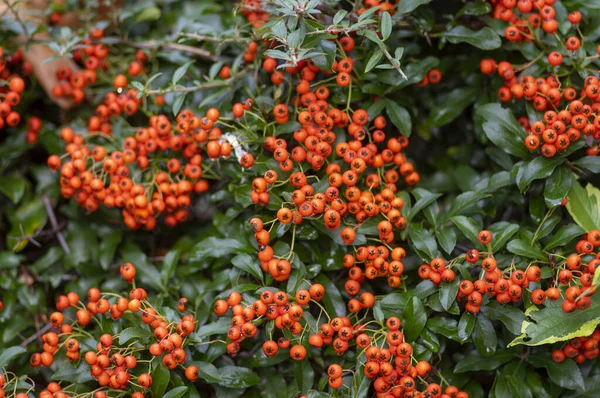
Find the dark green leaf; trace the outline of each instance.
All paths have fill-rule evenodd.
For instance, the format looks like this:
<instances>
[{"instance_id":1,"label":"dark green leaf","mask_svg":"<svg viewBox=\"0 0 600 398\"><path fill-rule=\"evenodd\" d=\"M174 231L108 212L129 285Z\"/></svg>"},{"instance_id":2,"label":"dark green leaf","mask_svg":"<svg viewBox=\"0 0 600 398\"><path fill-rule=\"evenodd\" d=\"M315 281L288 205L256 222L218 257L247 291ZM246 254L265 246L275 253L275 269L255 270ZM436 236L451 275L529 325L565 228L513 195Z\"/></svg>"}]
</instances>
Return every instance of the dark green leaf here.
<instances>
[{"instance_id":1,"label":"dark green leaf","mask_svg":"<svg viewBox=\"0 0 600 398\"><path fill-rule=\"evenodd\" d=\"M510 154L523 159L530 158L530 153L524 145L523 140L526 136L526 132L518 123L511 111L503 108L500 104L494 103L478 107L476 114L476 118L481 125L487 137L497 146Z\"/></svg>"},{"instance_id":2,"label":"dark green leaf","mask_svg":"<svg viewBox=\"0 0 600 398\"><path fill-rule=\"evenodd\" d=\"M397 10L398 14L403 14L408 13L412 11L421 5L427 4L431 2L433 0L404 0L397 5Z\"/></svg>"},{"instance_id":3,"label":"dark green leaf","mask_svg":"<svg viewBox=\"0 0 600 398\"><path fill-rule=\"evenodd\" d=\"M551 380L562 387L573 390L585 390L585 385L583 377L579 368L572 359L567 359L561 363L554 362L549 356L536 354L528 357L527 360L533 367L538 368L542 367L546 369Z\"/></svg>"},{"instance_id":4,"label":"dark green leaf","mask_svg":"<svg viewBox=\"0 0 600 398\"><path fill-rule=\"evenodd\" d=\"M456 297L459 289L459 285L460 281L459 278L455 278L453 282L442 282L440 289L440 302L443 308L447 311L456 300Z\"/></svg>"},{"instance_id":5,"label":"dark green leaf","mask_svg":"<svg viewBox=\"0 0 600 398\"><path fill-rule=\"evenodd\" d=\"M558 165L564 162L564 159L559 157L555 157L548 159L542 156L540 156L524 164L518 169L516 180L519 189L522 193L526 192L532 182L537 179L544 179L550 176Z\"/></svg>"},{"instance_id":6,"label":"dark green leaf","mask_svg":"<svg viewBox=\"0 0 600 398\"><path fill-rule=\"evenodd\" d=\"M460 373L470 371L491 371L495 370L505 363L516 357L515 354L507 350L503 350L495 353L494 355L485 357L476 352L470 354L459 361L454 368L455 373Z\"/></svg>"},{"instance_id":7,"label":"dark green leaf","mask_svg":"<svg viewBox=\"0 0 600 398\"><path fill-rule=\"evenodd\" d=\"M238 255L231 260L232 264L236 267L256 277L257 279L262 280L263 277L262 270L256 259L251 256L247 254L243 253Z\"/></svg>"},{"instance_id":8,"label":"dark green leaf","mask_svg":"<svg viewBox=\"0 0 600 398\"><path fill-rule=\"evenodd\" d=\"M160 362L159 362L155 369L151 372L152 382L151 388L154 396L158 397L162 397L165 393L167 387L169 383L171 374L169 370Z\"/></svg>"},{"instance_id":9,"label":"dark green leaf","mask_svg":"<svg viewBox=\"0 0 600 398\"><path fill-rule=\"evenodd\" d=\"M562 166L555 169L551 176L546 181L544 192L544 197L548 207L558 207L567 195L575 179L572 171L567 166Z\"/></svg>"},{"instance_id":10,"label":"dark green leaf","mask_svg":"<svg viewBox=\"0 0 600 398\"><path fill-rule=\"evenodd\" d=\"M600 173L600 157L596 156L586 156L573 162L573 165L590 171L593 173Z\"/></svg>"},{"instance_id":11,"label":"dark green leaf","mask_svg":"<svg viewBox=\"0 0 600 398\"><path fill-rule=\"evenodd\" d=\"M547 261L547 257L537 245L533 246L524 240L518 239L509 242L507 246L507 250L514 254L524 258L535 258L543 261Z\"/></svg>"},{"instance_id":12,"label":"dark green leaf","mask_svg":"<svg viewBox=\"0 0 600 398\"><path fill-rule=\"evenodd\" d=\"M548 242L544 248L545 251L549 251L556 247L563 246L567 244L577 237L585 233L585 231L579 225L575 224L570 224L560 228L552 237Z\"/></svg>"},{"instance_id":13,"label":"dark green leaf","mask_svg":"<svg viewBox=\"0 0 600 398\"><path fill-rule=\"evenodd\" d=\"M409 228L409 234L410 238L415 248L423 259L429 261L437 256L438 253L437 244L432 234L427 230L420 230L413 228Z\"/></svg>"},{"instance_id":14,"label":"dark green leaf","mask_svg":"<svg viewBox=\"0 0 600 398\"><path fill-rule=\"evenodd\" d=\"M172 389L166 393L163 397L164 398L179 398L183 396L187 393L189 388L186 386L180 386Z\"/></svg>"},{"instance_id":15,"label":"dark green leaf","mask_svg":"<svg viewBox=\"0 0 600 398\"><path fill-rule=\"evenodd\" d=\"M464 26L457 26L449 31L442 34L448 41L454 44L461 43L467 43L484 50L491 50L499 48L501 46L502 42L499 36L489 27L485 27L477 31L474 31Z\"/></svg>"},{"instance_id":16,"label":"dark green leaf","mask_svg":"<svg viewBox=\"0 0 600 398\"><path fill-rule=\"evenodd\" d=\"M340 292L336 285L324 274L322 273L317 276L316 281L321 284L325 287L325 291L327 292L322 300L323 304L331 316L344 316L346 313L346 306L343 300Z\"/></svg>"},{"instance_id":17,"label":"dark green leaf","mask_svg":"<svg viewBox=\"0 0 600 398\"><path fill-rule=\"evenodd\" d=\"M502 305L494 300L488 304L481 307L482 312L491 319L501 321L512 334L519 335L521 332L521 327L522 323L526 318L524 313L520 309L507 305Z\"/></svg>"},{"instance_id":18,"label":"dark green leaf","mask_svg":"<svg viewBox=\"0 0 600 398\"><path fill-rule=\"evenodd\" d=\"M457 238L456 233L452 227L448 227L441 229L437 235L438 242L442 248L447 254L451 254L454 249L456 245Z\"/></svg>"},{"instance_id":19,"label":"dark green leaf","mask_svg":"<svg viewBox=\"0 0 600 398\"><path fill-rule=\"evenodd\" d=\"M234 388L245 388L259 384L261 379L256 373L249 369L244 367L230 366L226 366L218 369L221 377L221 381L217 383L223 387Z\"/></svg>"},{"instance_id":20,"label":"dark green leaf","mask_svg":"<svg viewBox=\"0 0 600 398\"><path fill-rule=\"evenodd\" d=\"M484 356L488 357L492 356L496 352L497 342L497 336L492 323L485 314L479 313L476 317L474 326L471 337L479 353Z\"/></svg>"},{"instance_id":21,"label":"dark green leaf","mask_svg":"<svg viewBox=\"0 0 600 398\"><path fill-rule=\"evenodd\" d=\"M464 312L459 320L457 334L461 342L465 342L470 337L475 325L475 316L468 312Z\"/></svg>"},{"instance_id":22,"label":"dark green leaf","mask_svg":"<svg viewBox=\"0 0 600 398\"><path fill-rule=\"evenodd\" d=\"M475 222L472 218L470 218L463 216L456 216L451 218L451 220L462 233L474 244L478 244L478 234L481 229Z\"/></svg>"},{"instance_id":23,"label":"dark green leaf","mask_svg":"<svg viewBox=\"0 0 600 398\"><path fill-rule=\"evenodd\" d=\"M152 332L146 329L139 327L130 327L125 329L120 332L119 341L119 345L124 345L128 342L133 339L141 339L139 338L146 339L152 337Z\"/></svg>"},{"instance_id":24,"label":"dark green leaf","mask_svg":"<svg viewBox=\"0 0 600 398\"><path fill-rule=\"evenodd\" d=\"M27 182L25 178L14 176L9 176L5 175L0 177L0 192L10 199L13 204L18 203L24 195Z\"/></svg>"},{"instance_id":25,"label":"dark green leaf","mask_svg":"<svg viewBox=\"0 0 600 398\"><path fill-rule=\"evenodd\" d=\"M413 297L408 301L406 306L402 312L402 316L404 320L403 325L403 330L406 340L409 342L415 341L420 335L427 321L427 314L422 302L417 297Z\"/></svg>"},{"instance_id":26,"label":"dark green leaf","mask_svg":"<svg viewBox=\"0 0 600 398\"><path fill-rule=\"evenodd\" d=\"M478 89L474 87L468 87L464 88L459 88L449 92L442 103L433 107L430 112L428 124L432 126L443 126L455 120L465 109L476 101L478 97L477 93Z\"/></svg>"},{"instance_id":27,"label":"dark green leaf","mask_svg":"<svg viewBox=\"0 0 600 398\"><path fill-rule=\"evenodd\" d=\"M2 352L0 355L0 368L4 367L9 364L9 361L13 359L15 357L22 354L27 352L28 351L24 348L19 346L13 346L2 350Z\"/></svg>"},{"instance_id":28,"label":"dark green leaf","mask_svg":"<svg viewBox=\"0 0 600 398\"><path fill-rule=\"evenodd\" d=\"M386 100L386 107L387 113L391 121L401 134L407 137L410 137L412 130L412 123L410 115L407 110L392 100Z\"/></svg>"}]
</instances>

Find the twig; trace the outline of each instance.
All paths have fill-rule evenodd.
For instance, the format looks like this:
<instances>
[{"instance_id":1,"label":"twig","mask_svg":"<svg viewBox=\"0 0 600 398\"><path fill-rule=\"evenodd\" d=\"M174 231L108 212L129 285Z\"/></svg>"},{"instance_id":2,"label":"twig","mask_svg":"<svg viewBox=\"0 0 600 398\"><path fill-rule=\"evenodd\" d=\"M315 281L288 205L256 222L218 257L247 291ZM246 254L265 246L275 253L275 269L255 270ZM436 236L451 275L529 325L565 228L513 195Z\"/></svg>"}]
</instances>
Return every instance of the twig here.
<instances>
[{"instance_id":1,"label":"twig","mask_svg":"<svg viewBox=\"0 0 600 398\"><path fill-rule=\"evenodd\" d=\"M30 343L38 338L47 331L52 328L52 324L48 323L34 334L22 342L20 346L25 347Z\"/></svg>"},{"instance_id":2,"label":"twig","mask_svg":"<svg viewBox=\"0 0 600 398\"><path fill-rule=\"evenodd\" d=\"M206 41L217 42L221 44L232 42L246 43L248 41L243 39L234 37L226 38L222 38L214 36L205 35L201 35L196 33L179 33L180 36L189 38L194 39L200 41Z\"/></svg>"},{"instance_id":3,"label":"twig","mask_svg":"<svg viewBox=\"0 0 600 398\"><path fill-rule=\"evenodd\" d=\"M64 251L67 255L71 253L70 249L63 235L58 226L57 220L49 198L43 193L42 198L52 226L52 230L56 235L59 242Z\"/></svg>"},{"instance_id":4,"label":"twig","mask_svg":"<svg viewBox=\"0 0 600 398\"><path fill-rule=\"evenodd\" d=\"M145 42L138 42L126 40L120 40L119 43L127 45L132 47L144 49L157 49L161 48L166 49L185 52L192 54L204 59L210 60L214 62L221 61L227 61L231 60L228 57L216 56L210 53L209 51L191 46L175 43L161 43L154 40L149 41Z\"/></svg>"},{"instance_id":5,"label":"twig","mask_svg":"<svg viewBox=\"0 0 600 398\"><path fill-rule=\"evenodd\" d=\"M386 57L390 62L394 68L398 71L404 80L408 80L408 78L401 68L398 61L392 57L387 48L381 48L383 52Z\"/></svg>"},{"instance_id":6,"label":"twig","mask_svg":"<svg viewBox=\"0 0 600 398\"><path fill-rule=\"evenodd\" d=\"M585 174L585 172L581 169L574 165L568 160L565 160L565 164L571 169L576 172L580 174Z\"/></svg>"}]
</instances>

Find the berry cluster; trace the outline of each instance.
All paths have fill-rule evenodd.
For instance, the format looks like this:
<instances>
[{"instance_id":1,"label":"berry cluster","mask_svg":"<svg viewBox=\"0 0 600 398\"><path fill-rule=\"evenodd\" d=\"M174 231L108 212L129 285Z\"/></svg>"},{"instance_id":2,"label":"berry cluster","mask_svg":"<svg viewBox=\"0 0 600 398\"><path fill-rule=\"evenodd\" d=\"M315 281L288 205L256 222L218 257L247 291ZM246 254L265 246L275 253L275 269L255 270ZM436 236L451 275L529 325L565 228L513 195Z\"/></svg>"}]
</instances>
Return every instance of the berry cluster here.
<instances>
[{"instance_id":1,"label":"berry cluster","mask_svg":"<svg viewBox=\"0 0 600 398\"><path fill-rule=\"evenodd\" d=\"M373 332L368 329L364 325L346 326L343 319L339 318L333 319L326 329L337 331L339 340L347 347L347 340L356 339L356 345L365 356L364 373L367 378L374 379L373 385L378 397L393 398L425 396L438 397L468 398L468 394L458 390L456 386L449 385L444 389L437 383L430 382L425 378L431 378L432 368L428 361L415 361L413 354L413 346L404 340L404 335L401 329L402 323L397 317L389 317L385 323L385 327ZM343 386L343 377L344 370L339 364L333 364L328 367L327 373L329 377L328 383L330 387L337 389ZM387 348L383 347L387 342Z\"/></svg>"},{"instance_id":2,"label":"berry cluster","mask_svg":"<svg viewBox=\"0 0 600 398\"><path fill-rule=\"evenodd\" d=\"M389 286L394 287L399 287L402 281L401 277L404 271L404 267L402 260L406 257L406 253L404 249L399 247L390 250L387 246L381 245L379 246L361 246L357 248L354 255L350 254L346 254L343 259L343 264L345 268L349 268L348 273L348 279L345 283L345 291L352 297L358 294L365 279L372 280L378 277L386 277ZM350 309L350 302L349 306L350 312L357 312ZM387 221L381 221L380 223L388 223ZM386 225L383 227L390 227L391 225Z\"/></svg>"},{"instance_id":3,"label":"berry cluster","mask_svg":"<svg viewBox=\"0 0 600 398\"><path fill-rule=\"evenodd\" d=\"M189 110L181 111L173 124L166 115L150 116L148 127L136 129L134 135L126 138L123 143L123 151L115 150L111 152L101 145L92 146L85 142L84 136L76 133L70 128L64 128L61 132L61 137L66 143L66 153L62 156L71 159L63 162L56 154L49 157L48 166L54 170L61 170L61 194L67 198L74 197L80 205L90 212L96 211L101 203L110 208L119 208L125 224L134 230L143 227L150 230L156 226L157 218L164 214L164 224L171 226L187 220L192 194L206 192L209 183L203 177L202 161L204 155L211 160L230 157L232 146L223 138L221 129L215 125L219 122L220 112L212 107L204 116L199 117ZM91 117L88 125L89 137L99 135L110 140L111 127L109 117L123 111L128 114L137 112L138 102L136 90L130 90L125 94L107 94L104 103L98 106L95 116Z\"/></svg>"},{"instance_id":4,"label":"berry cluster","mask_svg":"<svg viewBox=\"0 0 600 398\"><path fill-rule=\"evenodd\" d=\"M73 363L78 363L84 347L90 347L89 334L84 329L96 315L109 317L114 320L120 319L125 312L141 313L141 322L151 327L155 341L148 346L142 345L121 345L117 339L118 335L102 334L99 338L94 349L84 353L83 358L90 367L91 374L102 388L95 391L94 398L107 398L107 390L122 390L135 386L139 389L149 389L152 383L152 377L143 371L137 375L141 367L139 362L150 362L145 357L156 358L162 357L162 363L170 371L183 364L186 358L186 337L195 330L196 319L190 314L183 315L178 322L169 321L166 317L158 313L148 301L146 289L138 287L130 291L129 298L110 292L102 292L96 288L89 288L87 306L81 302L77 293L71 292L58 298L56 305L57 311L51 314L49 318L52 330L42 335L43 352L31 354L30 363L33 367L53 365L55 355L64 347L66 359ZM133 264L127 262L120 267L121 276L129 283L134 283L136 270ZM55 383L51 383L39 397L67 397L70 395L57 395L61 388ZM198 369L194 366L185 367L185 374L188 379L194 381L198 376ZM178 309L182 312L187 311L187 299L183 298L178 301ZM144 398L144 392L136 391L131 396L137 398ZM76 310L72 323L65 322L73 316L72 310Z\"/></svg>"},{"instance_id":5,"label":"berry cluster","mask_svg":"<svg viewBox=\"0 0 600 398\"><path fill-rule=\"evenodd\" d=\"M553 351L552 358L555 362L559 363L563 362L566 358L573 358L578 364L582 364L587 360L593 360L597 358L599 354L600 330L596 329L590 336L573 338L560 349Z\"/></svg>"},{"instance_id":6,"label":"berry cluster","mask_svg":"<svg viewBox=\"0 0 600 398\"><path fill-rule=\"evenodd\" d=\"M29 381L33 387L33 383L32 380L27 377L20 377L10 371L5 373L0 373L0 398L4 398L6 396L10 396L16 398L29 398L29 394L34 388L29 386ZM26 390L26 392L16 392L20 390Z\"/></svg>"},{"instance_id":7,"label":"berry cluster","mask_svg":"<svg viewBox=\"0 0 600 398\"><path fill-rule=\"evenodd\" d=\"M560 152L564 152L573 142L577 142L582 136L589 142L600 140L600 117L597 113L600 109L600 103L595 103L591 106L579 100L574 100L569 103L567 109L556 112L551 110L545 112L543 120L534 122L530 127L528 123L524 126L529 133L524 142L528 150L535 151L541 146L540 151L543 156L549 158ZM594 91L598 91L598 79L590 75L585 81L586 92L591 86ZM599 152L598 145L590 146L587 150L588 156L596 156ZM600 98L600 92L596 92L596 98ZM586 93L585 98L591 98Z\"/></svg>"},{"instance_id":8,"label":"berry cluster","mask_svg":"<svg viewBox=\"0 0 600 398\"><path fill-rule=\"evenodd\" d=\"M312 284L308 290L298 290L292 303L287 293L280 291L263 290L260 294L260 298L256 300L250 305L243 305L241 293L235 291L230 293L227 300L217 300L214 305L214 312L220 316L225 315L231 308L232 314L231 322L232 326L227 333L227 337L230 342L227 345L227 351L234 356L241 350L241 343L244 339L253 337L258 333L257 325L261 324L263 320L270 320L279 331L288 331L294 336L298 343L291 347L289 354L292 359L301 360L305 358L307 353L306 349L301 343L302 336L298 336L309 326L303 319L304 309L310 304L311 300L315 302L319 301L324 297L325 289L321 284ZM270 339L263 344L263 351L266 356L275 356L279 349L288 349L292 343L289 339L284 336L280 337L276 343L273 339L273 330L269 332Z\"/></svg>"},{"instance_id":9,"label":"berry cluster","mask_svg":"<svg viewBox=\"0 0 600 398\"><path fill-rule=\"evenodd\" d=\"M4 53L3 47L0 47L0 130L3 130L5 126L10 127L16 127L21 122L21 114L14 109L21 101L21 95L26 87L25 82L22 76L29 76L31 72L31 65L23 61L22 53L18 51L10 55ZM32 141L28 135L28 142Z\"/></svg>"}]
</instances>

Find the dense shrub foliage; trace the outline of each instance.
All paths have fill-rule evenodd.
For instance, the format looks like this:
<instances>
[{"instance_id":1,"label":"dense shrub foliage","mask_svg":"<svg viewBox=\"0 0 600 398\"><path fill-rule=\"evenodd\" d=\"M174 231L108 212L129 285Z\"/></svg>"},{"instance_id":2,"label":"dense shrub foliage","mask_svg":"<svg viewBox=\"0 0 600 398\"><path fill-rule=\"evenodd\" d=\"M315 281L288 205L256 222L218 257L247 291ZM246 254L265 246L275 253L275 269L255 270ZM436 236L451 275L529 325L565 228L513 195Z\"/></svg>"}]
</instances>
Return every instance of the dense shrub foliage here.
<instances>
[{"instance_id":1,"label":"dense shrub foliage","mask_svg":"<svg viewBox=\"0 0 600 398\"><path fill-rule=\"evenodd\" d=\"M0 13L0 398L51 397L429 397L594 397L600 394L599 342L600 300L594 295L600 282L600 79L600 2L577 0L334 0L152 1L71 1L29 2L1 0Z\"/></svg>"}]
</instances>

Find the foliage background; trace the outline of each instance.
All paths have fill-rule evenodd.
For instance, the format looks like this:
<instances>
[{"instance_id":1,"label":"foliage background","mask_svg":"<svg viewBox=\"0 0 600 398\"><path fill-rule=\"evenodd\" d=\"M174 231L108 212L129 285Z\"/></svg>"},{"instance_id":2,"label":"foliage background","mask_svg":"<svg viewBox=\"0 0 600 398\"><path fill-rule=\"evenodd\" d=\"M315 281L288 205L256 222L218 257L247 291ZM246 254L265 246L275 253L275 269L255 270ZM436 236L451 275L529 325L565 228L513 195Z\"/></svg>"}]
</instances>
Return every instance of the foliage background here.
<instances>
[{"instance_id":1,"label":"foliage background","mask_svg":"<svg viewBox=\"0 0 600 398\"><path fill-rule=\"evenodd\" d=\"M402 314L406 335L416 343L417 357L430 360L449 382L460 386L472 396L595 397L600 391L600 369L595 360L578 367L571 359L560 365L550 361L551 346L506 346L521 333L522 308L489 303L476 318L460 310L454 299L457 283L436 290L430 282L421 282L415 272L420 263L441 253L448 258L477 245L475 235L482 227L493 231L498 263L523 265L534 259L547 261L546 251L573 252L577 236L584 232L583 222L599 227L599 202L580 189L589 183L598 187L599 158L579 161L585 173L576 175L562 157L540 163L525 149L502 139L525 136L512 114L538 120L535 110L516 102L500 106L495 95L502 81L480 74L479 61L485 57L521 64L536 58L535 48L501 43L504 26L489 17L490 6L483 2L401 0L411 11L394 15L394 31L385 44L391 49L403 47L402 67L409 80L404 82L395 69L360 73L361 86L353 92L353 101L362 102L372 116L385 113L403 131L412 132L408 155L421 175L419 186L404 193L409 226L401 237L410 256L406 259L406 290L394 290L378 282L369 286L378 298L373 311L375 318ZM93 107L86 105L70 112L58 111L34 82L20 108L45 120L38 144L27 145L23 127L2 132L0 148L0 295L5 307L0 316L0 365L33 377L35 381L61 380L81 384L82 392L91 381L87 370L59 361L50 369L32 370L25 355L6 356L6 348L18 346L43 327L58 295L71 289L83 294L90 286L126 292L128 285L116 276L119 264L127 260L136 264L142 285L155 292L151 301L168 312L182 295L189 298L201 326L193 336L199 343L227 331L229 324L212 315L212 303L234 289L252 294L266 281L254 258L257 247L246 221L259 210L248 200L252 176L231 164L214 166L221 179L192 206L193 220L173 229L161 226L152 232L127 231L116 212L103 210L87 216L75 203L60 198L57 175L46 168L47 154L60 153L59 126L67 124L82 128ZM331 350L311 350L310 360L292 364L283 354L267 359L260 350L261 341L248 341L243 352L232 360L221 344L198 346L192 359L201 369L201 378L184 396L259 396L287 397L312 391L309 396L327 396L325 368L332 362L354 362L352 354L339 359ZM115 40L176 42L181 31L234 38L249 32L240 16L232 16L233 3L205 1L135 1L115 11ZM292 292L304 277L327 287L326 308L339 316L346 313L347 294L339 289L345 279L341 258L348 250L333 239L320 238L329 231L309 223L299 230L293 274L285 288ZM153 62L147 76L162 72L151 86L168 88L175 69L192 60L181 84L190 85L196 80L214 79L220 65L159 46L149 51ZM251 72L225 87L188 93L183 106L198 109L216 106L229 113L232 102L255 94L256 84ZM585 35L590 44L600 38L600 7L595 1L558 0L555 7L563 13L578 8L586 13ZM238 58L244 45L234 42L219 46L215 43L196 44L230 62ZM111 47L111 75L125 68L135 49L117 45ZM158 371L155 396L162 396L160 389L184 385L181 374ZM48 198L71 251L67 254L58 243L43 198ZM65 49L80 30L51 29L57 49ZM444 76L440 85L423 88L415 86L432 67L440 68ZM354 53L360 72L378 46L367 40ZM354 397L366 394L369 384L359 371L355 381L348 380ZM140 118L115 123L113 136L123 138ZM254 99L262 106L271 107L275 89L264 85L262 96ZM5 19L3 39L23 33L21 27ZM593 305L585 321L599 323L600 305ZM287 253L291 242L288 234L275 246L276 252ZM98 99L111 88L107 80L93 89ZM564 314L549 307L541 322ZM555 207L567 194L571 199L571 208ZM167 105L177 104L180 94L166 94ZM530 67L540 72L548 66L544 58ZM149 332L135 329L129 332L141 339L149 338ZM561 334L563 330L541 330L542 337ZM358 233L371 233L376 224L362 226ZM347 7L344 2L326 1L325 6ZM583 150L577 148L569 159L580 159ZM339 89L334 95L342 103L345 93ZM574 329L567 320L557 328ZM467 278L471 272L465 265L460 271ZM384 98L372 103L372 94Z\"/></svg>"}]
</instances>

